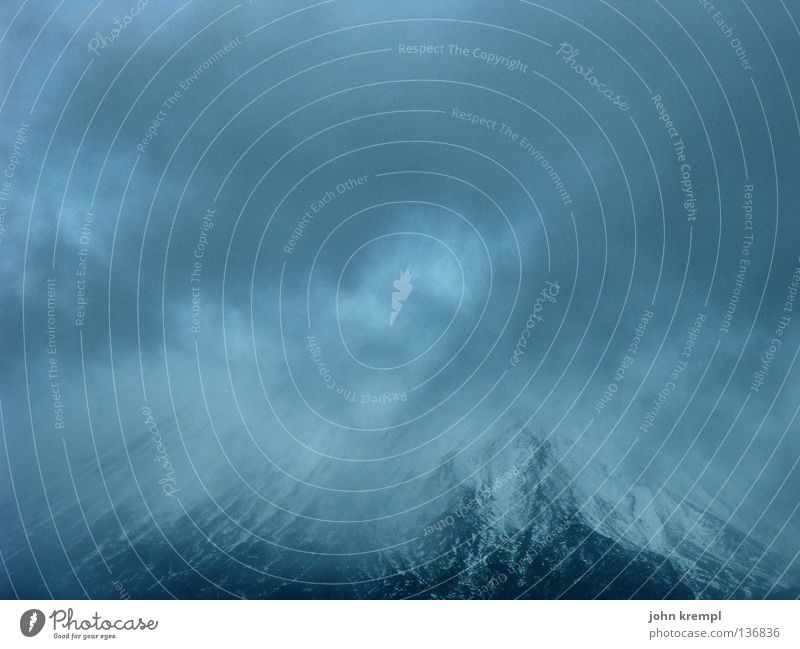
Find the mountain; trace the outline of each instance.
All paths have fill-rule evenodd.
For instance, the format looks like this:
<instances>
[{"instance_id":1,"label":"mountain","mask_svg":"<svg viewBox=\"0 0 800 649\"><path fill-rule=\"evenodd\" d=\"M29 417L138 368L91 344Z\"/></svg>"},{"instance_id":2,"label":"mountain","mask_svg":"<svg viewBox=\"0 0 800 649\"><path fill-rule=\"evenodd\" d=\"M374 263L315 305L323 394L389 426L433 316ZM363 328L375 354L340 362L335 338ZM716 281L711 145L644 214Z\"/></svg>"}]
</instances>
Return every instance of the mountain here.
<instances>
[{"instance_id":1,"label":"mountain","mask_svg":"<svg viewBox=\"0 0 800 649\"><path fill-rule=\"evenodd\" d=\"M711 497L698 491L687 495L638 483L631 489L610 469L595 458L582 464L557 441L518 426L500 437L470 462L454 457L426 477L399 487L409 503L430 502L387 517L382 505L403 506L399 496L324 494L310 503L308 485L283 480L281 493L266 476L253 490L229 488L215 494L217 504L204 497L182 500L161 498L157 528L149 513L128 502L116 506L116 513L101 510L85 512L108 568L85 533L83 514L73 505L55 514L65 537L85 537L82 544L69 544L75 572L91 597L116 597L119 583L133 598L231 598L572 598L795 598L800 590L796 581L781 576L787 561L731 525L722 509L706 507ZM81 594L75 575L61 571L58 580L47 579L56 597ZM327 499L347 505L330 511L339 518L366 523L321 522L317 513L327 511ZM306 503L307 510L281 511L254 496L255 492L274 502ZM336 478L325 474L322 465L302 478L317 485ZM417 475L410 470L382 476L388 481L401 481ZM38 521L31 538L46 538L46 521ZM183 484L185 492L197 493L196 485Z\"/></svg>"}]
</instances>

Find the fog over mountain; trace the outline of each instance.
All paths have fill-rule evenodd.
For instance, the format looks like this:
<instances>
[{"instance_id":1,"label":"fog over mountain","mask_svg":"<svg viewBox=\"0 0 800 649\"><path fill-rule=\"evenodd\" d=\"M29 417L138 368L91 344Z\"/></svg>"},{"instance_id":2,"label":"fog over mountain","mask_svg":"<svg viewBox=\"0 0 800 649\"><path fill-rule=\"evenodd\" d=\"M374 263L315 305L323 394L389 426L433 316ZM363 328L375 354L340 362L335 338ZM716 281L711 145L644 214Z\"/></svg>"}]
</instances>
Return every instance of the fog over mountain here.
<instances>
[{"instance_id":1,"label":"fog over mountain","mask_svg":"<svg viewBox=\"0 0 800 649\"><path fill-rule=\"evenodd\" d=\"M789 3L678 3L610 1L393 2L357 0L220 2L13 2L0 6L0 257L0 424L0 595L9 598L187 598L797 598L800 594L800 438L797 417L800 276L798 66L800 11Z\"/></svg>"}]
</instances>

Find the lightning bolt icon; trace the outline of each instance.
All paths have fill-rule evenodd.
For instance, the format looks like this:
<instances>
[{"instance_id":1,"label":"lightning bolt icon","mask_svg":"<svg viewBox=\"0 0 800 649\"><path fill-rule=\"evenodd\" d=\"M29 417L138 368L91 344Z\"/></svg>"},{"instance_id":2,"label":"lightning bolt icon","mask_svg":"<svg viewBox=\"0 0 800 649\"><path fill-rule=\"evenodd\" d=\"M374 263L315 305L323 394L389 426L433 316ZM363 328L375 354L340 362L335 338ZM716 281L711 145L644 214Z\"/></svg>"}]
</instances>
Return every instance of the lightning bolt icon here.
<instances>
[{"instance_id":1,"label":"lightning bolt icon","mask_svg":"<svg viewBox=\"0 0 800 649\"><path fill-rule=\"evenodd\" d=\"M393 281L393 286L395 290L392 294L391 310L390 317L390 327L393 326L395 320L403 306L403 302L407 299L413 289L413 287L410 281L412 274L408 268L402 272L398 280Z\"/></svg>"},{"instance_id":2,"label":"lightning bolt icon","mask_svg":"<svg viewBox=\"0 0 800 649\"><path fill-rule=\"evenodd\" d=\"M29 622L29 631L31 631L36 623L38 618L38 616L36 612L35 611L31 613L31 614Z\"/></svg>"}]
</instances>

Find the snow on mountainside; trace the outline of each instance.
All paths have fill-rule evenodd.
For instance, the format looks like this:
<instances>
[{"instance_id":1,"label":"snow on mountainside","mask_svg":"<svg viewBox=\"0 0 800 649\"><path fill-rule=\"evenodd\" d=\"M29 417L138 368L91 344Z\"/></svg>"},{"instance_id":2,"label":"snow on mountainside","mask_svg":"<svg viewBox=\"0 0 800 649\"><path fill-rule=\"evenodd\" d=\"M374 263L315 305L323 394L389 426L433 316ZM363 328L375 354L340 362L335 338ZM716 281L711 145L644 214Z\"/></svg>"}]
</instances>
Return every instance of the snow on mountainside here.
<instances>
[{"instance_id":1,"label":"snow on mountainside","mask_svg":"<svg viewBox=\"0 0 800 649\"><path fill-rule=\"evenodd\" d=\"M764 597L781 574L787 562L728 523L707 505L663 489L657 492L645 486L618 485L612 472L596 460L580 466L564 457L564 449L525 430L514 443L518 458L533 457L512 490L498 490L490 503L471 512L472 518L446 531L449 538L436 540L441 549L448 544L454 545L496 520L495 528L477 538L462 555L491 558L459 577L449 596L469 594L483 596L516 596L522 592L531 597ZM789 586L780 583L771 594L776 596ZM475 486L476 493L485 492L492 485ZM493 578L492 571L505 576L503 582ZM506 512L517 502L521 502L516 511ZM481 580L490 587L480 589Z\"/></svg>"},{"instance_id":2,"label":"snow on mountainside","mask_svg":"<svg viewBox=\"0 0 800 649\"><path fill-rule=\"evenodd\" d=\"M674 598L717 597L761 598L771 589L788 562L724 521L725 511L703 512L708 503L641 484L632 487L596 459L581 463L560 444L528 429L513 428L486 445L478 458L457 457L426 477L409 482L391 493L330 493L283 479L279 490L269 473L248 488L205 484L219 506L207 498L181 466L182 488L197 497L155 499L158 527L135 499L116 503L116 512L89 509L87 516L106 561L112 566L114 578L134 597L180 597L385 598L421 597L438 598ZM55 513L63 535L84 540L71 551L76 571L91 597L114 597L114 588L83 525L82 513L73 505ZM379 477L380 464L366 465L364 480L404 481L419 473L409 464ZM310 483L336 482L335 463L321 463L301 476ZM795 597L799 589L789 576L772 590L770 597ZM73 576L62 572L61 582L51 581L55 593L76 587ZM290 503L301 515L279 510L257 497L257 493L279 505ZM325 522L316 518L364 523Z\"/></svg>"}]
</instances>

